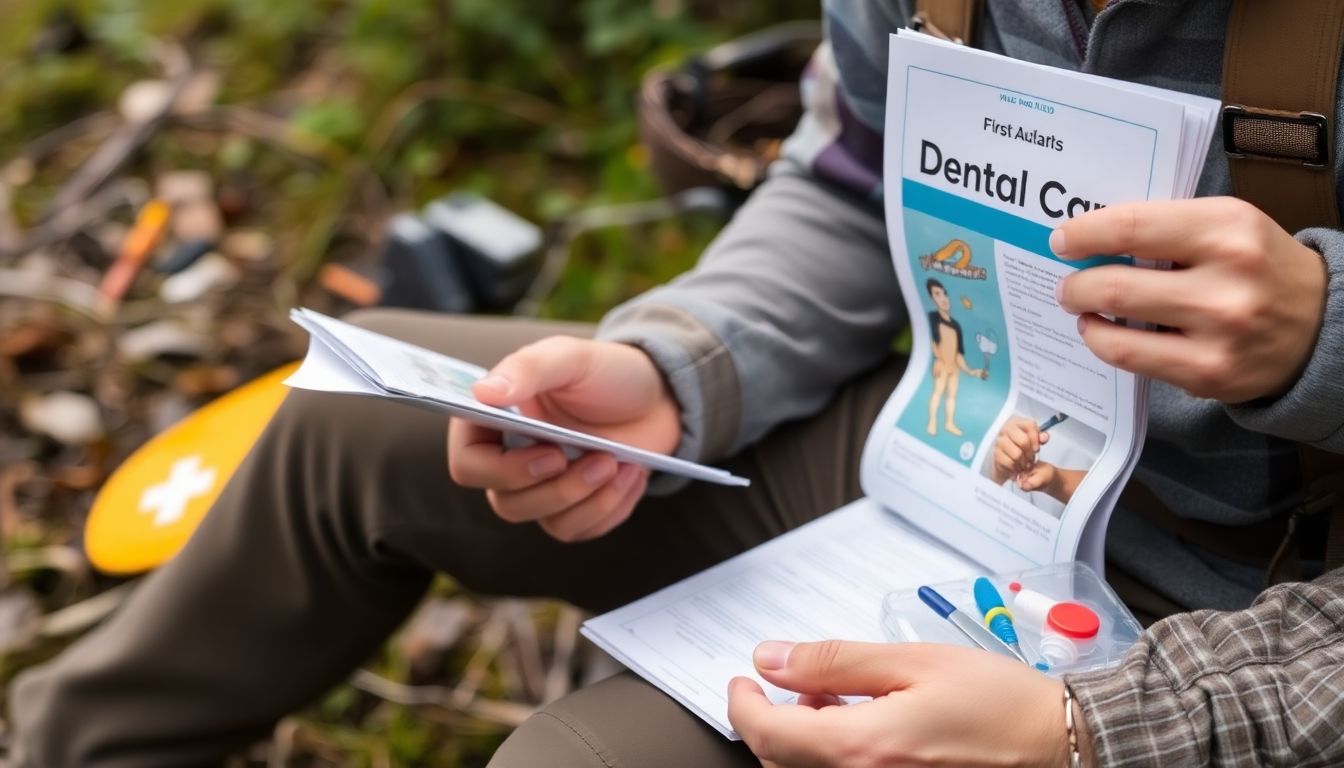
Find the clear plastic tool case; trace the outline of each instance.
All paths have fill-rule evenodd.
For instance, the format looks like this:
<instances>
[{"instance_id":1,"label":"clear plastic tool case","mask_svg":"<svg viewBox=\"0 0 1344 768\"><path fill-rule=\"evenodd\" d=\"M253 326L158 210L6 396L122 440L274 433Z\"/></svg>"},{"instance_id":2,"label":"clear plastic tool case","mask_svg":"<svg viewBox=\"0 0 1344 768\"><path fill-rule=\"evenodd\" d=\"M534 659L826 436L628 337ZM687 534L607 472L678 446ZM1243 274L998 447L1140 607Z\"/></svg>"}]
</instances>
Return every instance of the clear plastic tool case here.
<instances>
[{"instance_id":1,"label":"clear plastic tool case","mask_svg":"<svg viewBox=\"0 0 1344 768\"><path fill-rule=\"evenodd\" d=\"M1025 661L1053 677L1069 673L1105 667L1116 663L1140 635L1141 627L1111 589L1090 567L1074 561L1017 572L996 574L929 585L925 588L890 592L883 601L882 622L888 639L898 642L934 642L976 647L977 642L943 613L951 607L983 626L1006 645L1012 638Z\"/></svg>"}]
</instances>

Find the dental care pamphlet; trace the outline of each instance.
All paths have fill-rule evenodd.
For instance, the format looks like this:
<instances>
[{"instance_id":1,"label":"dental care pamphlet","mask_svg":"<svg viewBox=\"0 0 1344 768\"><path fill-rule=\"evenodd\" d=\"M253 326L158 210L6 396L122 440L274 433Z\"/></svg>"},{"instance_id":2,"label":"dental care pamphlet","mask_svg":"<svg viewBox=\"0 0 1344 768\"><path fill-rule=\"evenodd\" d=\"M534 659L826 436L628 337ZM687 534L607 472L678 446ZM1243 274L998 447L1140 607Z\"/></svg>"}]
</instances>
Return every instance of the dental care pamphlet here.
<instances>
[{"instance_id":1,"label":"dental care pamphlet","mask_svg":"<svg viewBox=\"0 0 1344 768\"><path fill-rule=\"evenodd\" d=\"M583 634L729 737L725 691L732 676L752 673L751 652L760 640L885 640L879 619L883 595L890 591L970 576L1080 559L1102 573L1102 542L1111 509L1138 459L1146 427L1148 381L1101 362L1080 341L1076 318L1060 309L1054 294L1059 279L1077 269L1134 260L1122 255L1102 255L1083 262L1061 262L1047 247L1051 230L1067 219L1114 203L1193 196L1214 129L1218 101L1013 60L905 31L891 38L884 163L886 219L894 263L914 331L910 365L870 432L862 458L861 479L866 498L662 591L585 623ZM996 449L1025 433L1041 436L1030 462L1014 463ZM778 702L793 694L763 685Z\"/></svg>"}]
</instances>

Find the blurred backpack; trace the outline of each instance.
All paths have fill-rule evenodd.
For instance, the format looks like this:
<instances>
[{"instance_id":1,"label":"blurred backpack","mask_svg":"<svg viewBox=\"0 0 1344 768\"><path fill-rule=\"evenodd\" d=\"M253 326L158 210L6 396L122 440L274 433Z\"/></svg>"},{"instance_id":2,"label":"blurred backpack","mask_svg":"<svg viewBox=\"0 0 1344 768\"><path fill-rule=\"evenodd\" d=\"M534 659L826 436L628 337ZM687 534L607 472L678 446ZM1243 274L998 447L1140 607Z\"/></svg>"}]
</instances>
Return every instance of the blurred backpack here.
<instances>
[{"instance_id":1,"label":"blurred backpack","mask_svg":"<svg viewBox=\"0 0 1344 768\"><path fill-rule=\"evenodd\" d=\"M807 21L784 23L720 45L689 60L677 70L654 70L643 79L637 106L642 140L648 151L653 174L669 195L695 187L713 187L725 192L738 204L764 179L769 164L778 157L779 145L795 128L803 112L798 80L822 37L820 23Z\"/></svg>"}]
</instances>

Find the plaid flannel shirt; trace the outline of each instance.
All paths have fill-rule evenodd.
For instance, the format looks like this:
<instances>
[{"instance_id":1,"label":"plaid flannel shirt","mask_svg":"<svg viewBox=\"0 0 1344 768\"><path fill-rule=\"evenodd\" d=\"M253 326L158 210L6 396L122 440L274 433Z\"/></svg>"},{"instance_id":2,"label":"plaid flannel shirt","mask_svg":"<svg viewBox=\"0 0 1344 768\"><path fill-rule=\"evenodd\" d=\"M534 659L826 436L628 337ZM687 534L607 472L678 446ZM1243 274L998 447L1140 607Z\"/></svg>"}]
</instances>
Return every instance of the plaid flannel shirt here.
<instances>
[{"instance_id":1,"label":"plaid flannel shirt","mask_svg":"<svg viewBox=\"0 0 1344 768\"><path fill-rule=\"evenodd\" d=\"M1093 734L1098 763L1105 766L1320 766L1344 764L1344 571L1341 567L1311 582L1279 585L1263 593L1249 610L1227 612L1199 611L1173 616L1151 626L1117 668L1075 675L1067 678Z\"/></svg>"}]
</instances>

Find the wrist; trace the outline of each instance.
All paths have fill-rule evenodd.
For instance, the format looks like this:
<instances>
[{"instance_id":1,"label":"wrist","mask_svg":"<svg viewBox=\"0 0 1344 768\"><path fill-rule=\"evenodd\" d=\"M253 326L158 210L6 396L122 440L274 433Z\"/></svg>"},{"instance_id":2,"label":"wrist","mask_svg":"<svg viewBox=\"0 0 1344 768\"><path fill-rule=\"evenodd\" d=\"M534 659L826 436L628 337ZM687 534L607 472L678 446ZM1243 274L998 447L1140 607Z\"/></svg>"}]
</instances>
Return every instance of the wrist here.
<instances>
[{"instance_id":1,"label":"wrist","mask_svg":"<svg viewBox=\"0 0 1344 768\"><path fill-rule=\"evenodd\" d=\"M994 484L1001 485L1006 481L1014 476L1011 469L1006 469L995 462L991 470L991 479Z\"/></svg>"},{"instance_id":2,"label":"wrist","mask_svg":"<svg viewBox=\"0 0 1344 768\"><path fill-rule=\"evenodd\" d=\"M1061 715L1064 722L1062 744L1061 760L1054 764L1068 767L1091 768L1097 765L1092 736L1082 709L1082 705L1073 694L1071 689L1065 682L1062 686L1061 697L1063 704Z\"/></svg>"},{"instance_id":3,"label":"wrist","mask_svg":"<svg viewBox=\"0 0 1344 768\"><path fill-rule=\"evenodd\" d=\"M639 344L622 343L636 352L640 367L644 369L641 378L645 379L652 393L648 414L649 420L657 434L664 435L664 439L652 448L666 454L674 454L681 439L682 427L682 410L667 377L653 356Z\"/></svg>"},{"instance_id":4,"label":"wrist","mask_svg":"<svg viewBox=\"0 0 1344 768\"><path fill-rule=\"evenodd\" d=\"M1042 490L1054 499L1063 501L1067 504L1067 490L1065 486L1063 474L1057 467L1053 467L1048 480Z\"/></svg>"},{"instance_id":5,"label":"wrist","mask_svg":"<svg viewBox=\"0 0 1344 768\"><path fill-rule=\"evenodd\" d=\"M1312 359L1321 334L1329 301L1329 267L1322 253L1310 245L1294 240L1298 257L1297 269L1293 270L1301 284L1293 292L1301 298L1296 306L1301 318L1300 348L1292 351L1281 372L1281 377L1263 397L1268 398L1278 397L1290 390L1300 378Z\"/></svg>"}]
</instances>

